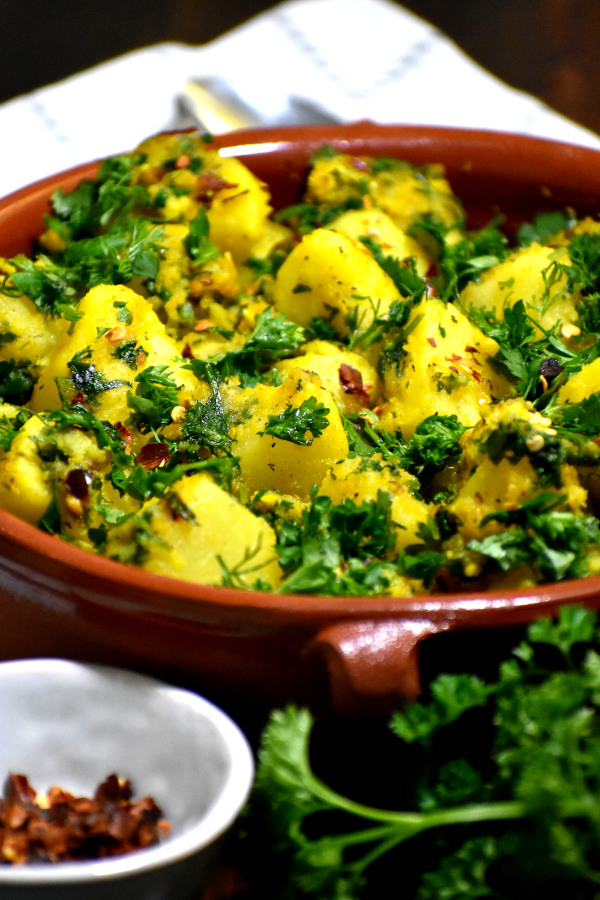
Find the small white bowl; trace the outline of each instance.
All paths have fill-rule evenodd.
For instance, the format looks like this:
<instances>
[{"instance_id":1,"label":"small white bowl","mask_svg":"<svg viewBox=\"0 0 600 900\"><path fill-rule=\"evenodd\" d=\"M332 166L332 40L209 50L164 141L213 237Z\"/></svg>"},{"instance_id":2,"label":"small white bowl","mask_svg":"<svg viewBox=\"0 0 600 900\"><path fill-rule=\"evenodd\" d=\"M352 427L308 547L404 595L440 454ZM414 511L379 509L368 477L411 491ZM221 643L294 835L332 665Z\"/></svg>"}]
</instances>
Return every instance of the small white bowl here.
<instances>
[{"instance_id":1,"label":"small white bowl","mask_svg":"<svg viewBox=\"0 0 600 900\"><path fill-rule=\"evenodd\" d=\"M36 791L45 792L54 784L81 796L92 796L98 784L113 772L131 781L135 799L151 794L172 826L171 834L156 845L121 856L97 861L0 865L0 897L4 900L184 900L199 898L217 856L218 845L246 803L254 775L253 756L245 736L226 714L200 696L147 677L119 669L54 659L34 659L0 663L0 785L9 773L25 774Z\"/></svg>"}]
</instances>

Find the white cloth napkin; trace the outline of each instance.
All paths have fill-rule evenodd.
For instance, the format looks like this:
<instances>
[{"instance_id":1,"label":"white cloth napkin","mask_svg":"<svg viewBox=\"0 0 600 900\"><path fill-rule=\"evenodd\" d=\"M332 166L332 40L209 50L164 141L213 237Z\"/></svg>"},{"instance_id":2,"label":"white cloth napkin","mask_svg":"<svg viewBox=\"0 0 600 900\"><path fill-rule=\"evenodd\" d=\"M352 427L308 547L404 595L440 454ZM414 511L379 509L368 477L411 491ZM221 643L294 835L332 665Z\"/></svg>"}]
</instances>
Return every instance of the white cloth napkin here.
<instances>
[{"instance_id":1,"label":"white cloth napkin","mask_svg":"<svg viewBox=\"0 0 600 900\"><path fill-rule=\"evenodd\" d=\"M430 124L488 128L532 134L600 148L600 137L558 114L533 97L508 86L474 63L451 41L430 24L387 0L287 0L208 44L196 47L170 41L135 51L59 82L0 105L0 133L2 137L2 165L0 169L0 196L47 175L79 163L132 149L147 136L177 125L176 97L187 79L213 77L224 80L265 124L294 121L300 115L296 100L308 100L324 114L343 122L367 118L380 123Z\"/></svg>"}]
</instances>

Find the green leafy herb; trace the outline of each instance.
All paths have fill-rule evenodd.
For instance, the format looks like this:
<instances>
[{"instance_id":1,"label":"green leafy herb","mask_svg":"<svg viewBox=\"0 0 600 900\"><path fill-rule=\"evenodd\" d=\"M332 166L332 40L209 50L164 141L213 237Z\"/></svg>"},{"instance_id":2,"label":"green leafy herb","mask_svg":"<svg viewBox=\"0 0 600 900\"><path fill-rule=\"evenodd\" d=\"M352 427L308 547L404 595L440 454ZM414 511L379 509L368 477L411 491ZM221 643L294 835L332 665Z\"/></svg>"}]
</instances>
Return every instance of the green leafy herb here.
<instances>
[{"instance_id":1,"label":"green leafy herb","mask_svg":"<svg viewBox=\"0 0 600 900\"><path fill-rule=\"evenodd\" d=\"M482 525L494 520L508 526L503 532L468 542L468 548L486 556L504 571L524 565L529 565L539 572L541 580L550 581L581 577L588 573L587 558L590 546L600 544L600 530L598 520L593 516L581 516L558 508L565 498L552 494L542 494L526 501L519 508L488 514L482 521Z\"/></svg>"},{"instance_id":2,"label":"green leafy herb","mask_svg":"<svg viewBox=\"0 0 600 900\"><path fill-rule=\"evenodd\" d=\"M213 356L206 360L198 359L192 360L185 366L201 377L206 377L209 372L221 379L232 376L239 376L244 385L255 383L259 380L261 371L276 360L283 357L297 349L304 340L304 332L302 328L282 315L275 315L269 307L257 317L255 326L246 343L239 349Z\"/></svg>"},{"instance_id":3,"label":"green leafy herb","mask_svg":"<svg viewBox=\"0 0 600 900\"><path fill-rule=\"evenodd\" d=\"M252 848L263 830L271 854L269 867L250 867L264 895L276 900L357 900L384 896L400 871L403 893L416 900L462 900L490 897L500 900L581 900L597 896L600 879L600 655L600 632L596 615L573 605L562 609L556 622L543 618L530 626L526 637L487 680L473 673L442 674L433 679L422 700L393 715L390 728L397 741L397 765L389 758L388 793L401 781L404 809L381 808L353 798L352 783L348 793L335 788L315 770L311 753L315 719L307 710L291 706L272 712L262 737L257 774L244 833L249 849L245 858L253 860Z\"/></svg>"},{"instance_id":4,"label":"green leafy herb","mask_svg":"<svg viewBox=\"0 0 600 900\"><path fill-rule=\"evenodd\" d=\"M17 363L13 358L9 360L0 360L0 402L21 405L26 403L31 397L36 378L29 361L24 360Z\"/></svg>"},{"instance_id":5,"label":"green leafy herb","mask_svg":"<svg viewBox=\"0 0 600 900\"><path fill-rule=\"evenodd\" d=\"M132 420L142 433L158 430L172 423L172 411L179 403L178 393L179 387L172 378L167 365L158 366L148 366L136 375L135 380L137 384L135 394L129 393L127 397L127 403L132 412Z\"/></svg>"},{"instance_id":6,"label":"green leafy herb","mask_svg":"<svg viewBox=\"0 0 600 900\"><path fill-rule=\"evenodd\" d=\"M107 380L104 375L97 370L95 364L92 360L92 352L89 346L76 353L67 364L71 372L70 378L62 377L57 377L56 382L62 397L69 401L74 395L81 393L87 401L93 404L98 400L98 396L106 391L130 384L121 380Z\"/></svg>"},{"instance_id":7,"label":"green leafy herb","mask_svg":"<svg viewBox=\"0 0 600 900\"><path fill-rule=\"evenodd\" d=\"M309 509L304 511L299 522L279 521L277 549L281 564L288 576L279 589L279 593L304 593L319 592L332 595L358 595L366 593L385 593L397 571L393 561L384 558L391 555L396 540L391 521L391 495L380 491L376 500L356 504L353 500L347 499L335 506L327 496L314 496Z\"/></svg>"},{"instance_id":8,"label":"green leafy herb","mask_svg":"<svg viewBox=\"0 0 600 900\"><path fill-rule=\"evenodd\" d=\"M305 400L298 406L287 405L285 409L278 414L270 416L263 432L279 439L306 446L311 445L314 439L320 436L329 424L328 415L331 411L323 404L318 402L315 397L311 396Z\"/></svg>"},{"instance_id":9,"label":"green leafy herb","mask_svg":"<svg viewBox=\"0 0 600 900\"><path fill-rule=\"evenodd\" d=\"M113 351L113 356L122 361L133 371L137 370L139 364L141 360L146 358L146 350L141 346L136 344L135 340L127 340L118 343Z\"/></svg>"},{"instance_id":10,"label":"green leafy herb","mask_svg":"<svg viewBox=\"0 0 600 900\"><path fill-rule=\"evenodd\" d=\"M191 221L188 234L184 240L184 244L189 255L193 260L196 265L200 266L209 261L216 258L220 252L217 246L212 243L209 236L209 221L205 210L202 208L196 217Z\"/></svg>"},{"instance_id":11,"label":"green leafy herb","mask_svg":"<svg viewBox=\"0 0 600 900\"><path fill-rule=\"evenodd\" d=\"M0 417L0 450L6 452L10 449L12 442L24 424L27 422L31 415L30 411L26 409L20 409L14 417L4 415Z\"/></svg>"},{"instance_id":12,"label":"green leafy herb","mask_svg":"<svg viewBox=\"0 0 600 900\"><path fill-rule=\"evenodd\" d=\"M438 274L433 280L440 298L445 301L457 298L460 292L469 281L476 280L488 269L500 262L506 257L508 242L506 236L493 223L478 231L467 234L463 240L456 242L447 241L448 226L430 217L417 221L411 228L410 233L419 239L433 243L437 260Z\"/></svg>"},{"instance_id":13,"label":"green leafy herb","mask_svg":"<svg viewBox=\"0 0 600 900\"><path fill-rule=\"evenodd\" d=\"M311 232L317 228L326 227L343 213L352 209L360 209L362 205L361 199L357 197L350 197L339 205L324 208L310 203L300 203L289 206L275 213L275 220L279 222L287 222L292 223L299 234L303 235Z\"/></svg>"},{"instance_id":14,"label":"green leafy herb","mask_svg":"<svg viewBox=\"0 0 600 900\"><path fill-rule=\"evenodd\" d=\"M526 223L520 226L517 232L517 238L519 243L523 246L527 246L534 242L542 244L546 244L550 238L569 227L573 224L573 219L568 213L559 211L541 213L536 216L532 223Z\"/></svg>"},{"instance_id":15,"label":"green leafy herb","mask_svg":"<svg viewBox=\"0 0 600 900\"><path fill-rule=\"evenodd\" d=\"M190 450L197 452L198 447L206 447L213 451L230 452L229 448L232 440L229 433L231 422L230 416L225 412L217 383L212 381L212 395L206 402L202 403L197 401L187 410L181 430L182 440L179 445L180 449L184 448L189 455Z\"/></svg>"}]
</instances>

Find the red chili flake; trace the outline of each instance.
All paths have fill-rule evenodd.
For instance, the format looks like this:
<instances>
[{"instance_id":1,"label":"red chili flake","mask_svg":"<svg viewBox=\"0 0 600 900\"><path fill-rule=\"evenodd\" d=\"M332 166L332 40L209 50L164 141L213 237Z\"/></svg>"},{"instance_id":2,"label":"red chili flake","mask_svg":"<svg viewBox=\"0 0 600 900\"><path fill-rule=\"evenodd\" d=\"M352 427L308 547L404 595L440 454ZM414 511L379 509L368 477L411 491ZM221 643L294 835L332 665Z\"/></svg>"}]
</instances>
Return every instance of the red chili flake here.
<instances>
[{"instance_id":1,"label":"red chili flake","mask_svg":"<svg viewBox=\"0 0 600 900\"><path fill-rule=\"evenodd\" d=\"M127 332L125 327L121 322L107 332L105 336L109 342L116 343L124 340L127 336Z\"/></svg>"},{"instance_id":2,"label":"red chili flake","mask_svg":"<svg viewBox=\"0 0 600 900\"><path fill-rule=\"evenodd\" d=\"M339 377L342 388L345 393L356 395L363 401L363 405L368 405L370 401L368 390L368 386L364 386L361 372L348 364L342 363L339 368Z\"/></svg>"},{"instance_id":3,"label":"red chili flake","mask_svg":"<svg viewBox=\"0 0 600 900\"><path fill-rule=\"evenodd\" d=\"M120 436L126 444L126 453L129 453L129 447L131 443L132 437L132 432L124 424L120 422L116 422L114 426Z\"/></svg>"},{"instance_id":4,"label":"red chili flake","mask_svg":"<svg viewBox=\"0 0 600 900\"><path fill-rule=\"evenodd\" d=\"M83 469L76 468L69 471L66 476L64 482L67 492L74 497L84 503L89 502L89 486L91 482L91 475Z\"/></svg>"},{"instance_id":5,"label":"red chili flake","mask_svg":"<svg viewBox=\"0 0 600 900\"><path fill-rule=\"evenodd\" d=\"M431 346L435 348L437 345L435 338L431 337L426 338L426 339Z\"/></svg>"},{"instance_id":6,"label":"red chili flake","mask_svg":"<svg viewBox=\"0 0 600 900\"><path fill-rule=\"evenodd\" d=\"M350 162L351 166L359 171L368 172L369 170L369 164L364 160L358 157L354 157Z\"/></svg>"},{"instance_id":7,"label":"red chili flake","mask_svg":"<svg viewBox=\"0 0 600 900\"><path fill-rule=\"evenodd\" d=\"M4 798L0 798L0 863L25 864L31 862L55 862L98 859L123 855L157 843L170 831L171 825L163 817L162 811L151 796L132 801L133 792L130 782L112 773L98 786L93 797L78 797L57 786L52 786L44 797L40 797L24 775L10 773L5 784Z\"/></svg>"},{"instance_id":8,"label":"red chili flake","mask_svg":"<svg viewBox=\"0 0 600 900\"><path fill-rule=\"evenodd\" d=\"M167 444L162 442L149 442L141 448L136 457L136 462L142 466L145 470L152 470L165 464L172 458Z\"/></svg>"},{"instance_id":9,"label":"red chili flake","mask_svg":"<svg viewBox=\"0 0 600 900\"><path fill-rule=\"evenodd\" d=\"M460 362L463 358L463 357L453 352L452 356L446 356L445 359L446 361L455 362Z\"/></svg>"},{"instance_id":10,"label":"red chili flake","mask_svg":"<svg viewBox=\"0 0 600 900\"><path fill-rule=\"evenodd\" d=\"M189 344L190 343L186 343L182 351L182 357L189 359L190 359L194 358L192 349L191 348Z\"/></svg>"},{"instance_id":11,"label":"red chili flake","mask_svg":"<svg viewBox=\"0 0 600 900\"><path fill-rule=\"evenodd\" d=\"M70 404L71 406L85 404L86 400L85 395L81 391L77 391L71 399Z\"/></svg>"},{"instance_id":12,"label":"red chili flake","mask_svg":"<svg viewBox=\"0 0 600 900\"><path fill-rule=\"evenodd\" d=\"M222 190L229 189L237 187L237 185L229 182L215 173L207 171L201 173L198 177L197 182L196 199L203 201L208 201L212 199L214 194Z\"/></svg>"},{"instance_id":13,"label":"red chili flake","mask_svg":"<svg viewBox=\"0 0 600 900\"><path fill-rule=\"evenodd\" d=\"M478 348L471 345L465 345L465 352L473 354L481 352Z\"/></svg>"},{"instance_id":14,"label":"red chili flake","mask_svg":"<svg viewBox=\"0 0 600 900\"><path fill-rule=\"evenodd\" d=\"M477 502L481 504L482 502L483 504L483 499L482 495L478 492L475 492L474 496Z\"/></svg>"},{"instance_id":15,"label":"red chili flake","mask_svg":"<svg viewBox=\"0 0 600 900\"><path fill-rule=\"evenodd\" d=\"M459 370L454 366L453 365L449 366L450 371L455 372L453 373L459 374Z\"/></svg>"}]
</instances>

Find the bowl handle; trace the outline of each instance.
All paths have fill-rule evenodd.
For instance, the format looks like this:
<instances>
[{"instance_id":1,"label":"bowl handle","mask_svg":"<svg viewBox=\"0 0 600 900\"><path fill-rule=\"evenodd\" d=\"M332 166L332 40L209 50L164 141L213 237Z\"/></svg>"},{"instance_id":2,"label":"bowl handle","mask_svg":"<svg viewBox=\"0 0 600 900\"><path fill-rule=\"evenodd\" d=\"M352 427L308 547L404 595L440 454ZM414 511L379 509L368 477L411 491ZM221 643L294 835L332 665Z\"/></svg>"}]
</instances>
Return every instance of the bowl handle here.
<instances>
[{"instance_id":1,"label":"bowl handle","mask_svg":"<svg viewBox=\"0 0 600 900\"><path fill-rule=\"evenodd\" d=\"M421 690L418 662L418 646L421 639L448 629L448 622L438 622L425 619L385 619L339 622L324 627L310 643L309 652L322 658L325 663L329 680L331 699L334 710L345 716L368 717L386 715L418 696Z\"/></svg>"}]
</instances>

